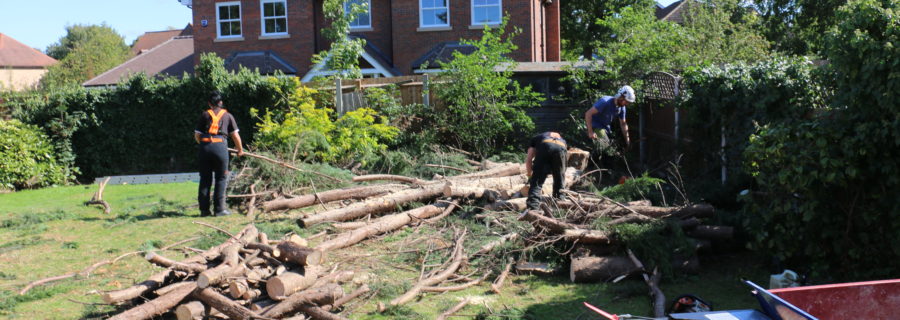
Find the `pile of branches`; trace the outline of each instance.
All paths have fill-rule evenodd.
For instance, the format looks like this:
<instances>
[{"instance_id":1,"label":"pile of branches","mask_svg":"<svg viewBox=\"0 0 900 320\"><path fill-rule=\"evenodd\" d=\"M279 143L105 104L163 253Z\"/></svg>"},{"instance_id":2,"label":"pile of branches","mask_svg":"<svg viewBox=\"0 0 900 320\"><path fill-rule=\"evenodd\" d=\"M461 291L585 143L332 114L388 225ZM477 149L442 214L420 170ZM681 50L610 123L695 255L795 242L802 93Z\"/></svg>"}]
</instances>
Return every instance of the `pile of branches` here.
<instances>
[{"instance_id":1,"label":"pile of branches","mask_svg":"<svg viewBox=\"0 0 900 320\"><path fill-rule=\"evenodd\" d=\"M294 218L302 228L326 223L343 232L328 237L313 247L324 252L346 248L378 235L392 232L409 225L433 222L447 216L462 203L479 204L484 211L475 218L488 219L511 218L531 225L531 231L510 228L475 253L466 253L462 246L463 235L457 235L457 244L448 261L428 276L422 275L410 291L391 301L392 306L403 304L422 292L460 290L476 285L489 277L490 272L477 279L455 274L470 256L483 255L509 241L517 241L526 245L562 244L571 248L563 253L571 259L569 276L573 282L596 282L631 275L642 275L651 286L659 280L659 273L646 270L634 254L626 257L623 240L614 230L616 225L662 223L676 226L695 239L695 250L709 245L709 240L730 239L732 231L727 227L703 225L700 219L712 217L715 211L710 205L699 204L674 207L653 206L647 201L621 203L593 194L568 191L566 200L548 198L553 178L548 178L542 190L545 196L541 210L526 210L527 180L524 165L518 163L472 162L479 170L452 176L436 176L431 179L392 175L364 175L353 177L354 186L294 196L287 196L252 204L252 210L260 210L268 214L284 213ZM565 174L565 187L570 188L581 179L588 157L587 153L579 150L570 150L569 164ZM698 268L694 251L680 254L682 261L671 261L674 267L689 271ZM441 288L436 285L450 278L471 280L462 285ZM511 269L508 263L492 285L499 287ZM414 203L421 203L426 205L398 213L393 212ZM515 267L522 272L526 267L521 260Z\"/></svg>"},{"instance_id":2,"label":"pile of branches","mask_svg":"<svg viewBox=\"0 0 900 320\"><path fill-rule=\"evenodd\" d=\"M352 280L353 272L332 270L328 271L322 266L323 258L321 250L309 248L305 240L295 236L276 241L269 240L266 234L258 231L252 224L219 245L180 261L173 260L154 252L147 253L146 261L166 269L151 276L147 280L125 289L107 292L102 295L103 300L110 304L130 305L131 307L109 319L150 319L168 312L173 312L179 320L207 318L236 319L304 319L308 317L319 319L345 319L331 311L369 290L365 285L347 296L339 284Z\"/></svg>"}]
</instances>

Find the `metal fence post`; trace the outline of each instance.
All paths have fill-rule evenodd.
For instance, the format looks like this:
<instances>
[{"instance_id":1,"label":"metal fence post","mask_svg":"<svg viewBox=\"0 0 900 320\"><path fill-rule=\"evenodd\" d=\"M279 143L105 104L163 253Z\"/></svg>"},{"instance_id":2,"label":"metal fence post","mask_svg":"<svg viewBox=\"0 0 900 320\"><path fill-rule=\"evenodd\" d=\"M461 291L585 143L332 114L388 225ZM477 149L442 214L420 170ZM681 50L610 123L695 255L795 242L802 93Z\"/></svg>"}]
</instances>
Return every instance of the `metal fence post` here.
<instances>
[{"instance_id":1,"label":"metal fence post","mask_svg":"<svg viewBox=\"0 0 900 320\"><path fill-rule=\"evenodd\" d=\"M429 75L424 73L423 78L423 89L422 93L423 105L426 107L430 107L430 101L429 80Z\"/></svg>"},{"instance_id":2,"label":"metal fence post","mask_svg":"<svg viewBox=\"0 0 900 320\"><path fill-rule=\"evenodd\" d=\"M336 76L335 81L335 108L339 116L343 114L343 107L342 86L342 82L340 78Z\"/></svg>"}]
</instances>

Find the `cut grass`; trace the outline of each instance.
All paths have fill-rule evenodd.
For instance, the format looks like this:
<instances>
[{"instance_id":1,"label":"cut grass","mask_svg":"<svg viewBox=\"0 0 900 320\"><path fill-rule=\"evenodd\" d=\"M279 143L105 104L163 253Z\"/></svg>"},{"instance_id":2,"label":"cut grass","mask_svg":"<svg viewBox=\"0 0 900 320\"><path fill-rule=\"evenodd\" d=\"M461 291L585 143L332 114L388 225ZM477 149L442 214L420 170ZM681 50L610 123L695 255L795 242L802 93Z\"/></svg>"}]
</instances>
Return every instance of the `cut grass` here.
<instances>
[{"instance_id":1,"label":"cut grass","mask_svg":"<svg viewBox=\"0 0 900 320\"><path fill-rule=\"evenodd\" d=\"M205 248L221 243L228 237L220 232L191 222L204 221L235 233L250 221L240 214L219 218L199 218L195 203L197 183L108 186L103 197L112 205L112 214L106 215L99 207L82 205L95 193L96 186L59 187L0 195L0 240L0 313L0 317L23 319L69 319L104 318L117 309L92 303L101 303L98 292L123 288L143 280L159 270L136 255L97 269L89 278L78 277L35 288L23 297L16 293L30 281L81 270L94 263L134 251L153 250L186 238L204 236L186 246ZM492 294L488 282L459 292L423 294L408 304L383 313L376 312L378 302L386 303L409 289L418 278L422 264L440 264L448 258L450 249L435 250L426 256L425 251L400 253L405 251L434 249L454 245L452 228L469 230L465 250L471 254L481 245L498 237L497 230L471 218L473 212L460 211L438 223L405 228L329 254L328 261L342 270L355 270L357 282L370 284L373 294L353 301L345 307L344 315L352 319L432 319L465 297L474 298L473 302L458 313L466 318L491 319L599 319L588 313L581 303L586 301L611 312L647 315L650 311L646 287L642 281L631 279L615 284L571 284L565 276L544 277L521 275L508 278L501 295ZM703 276L667 276L661 287L670 299L684 293L692 293L712 302L719 309L756 307L747 289L739 281L740 277L761 282L768 275L746 263L755 259L751 254L704 257ZM255 223L274 240L291 231L305 238L324 231L335 232L326 223L307 229L299 228L294 220L272 215ZM497 269L507 251L500 249L489 263L474 259L459 271L477 278L488 268ZM164 252L171 258L184 257L179 251ZM346 284L345 291L351 292L358 284ZM548 256L552 253L534 253L535 257ZM553 262L564 269L564 262ZM514 218L502 223L516 223Z\"/></svg>"}]
</instances>

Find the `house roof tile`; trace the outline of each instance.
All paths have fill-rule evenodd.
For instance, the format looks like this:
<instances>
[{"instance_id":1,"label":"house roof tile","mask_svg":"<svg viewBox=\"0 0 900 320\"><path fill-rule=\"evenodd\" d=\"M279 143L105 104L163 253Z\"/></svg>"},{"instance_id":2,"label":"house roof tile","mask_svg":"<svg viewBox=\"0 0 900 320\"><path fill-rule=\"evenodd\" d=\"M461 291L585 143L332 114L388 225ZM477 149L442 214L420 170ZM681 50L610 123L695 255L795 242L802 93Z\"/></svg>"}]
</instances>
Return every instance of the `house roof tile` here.
<instances>
[{"instance_id":1,"label":"house roof tile","mask_svg":"<svg viewBox=\"0 0 900 320\"><path fill-rule=\"evenodd\" d=\"M276 54L270 51L249 51L245 52L234 52L229 58L225 60L225 68L230 71L238 71L241 66L251 70L257 70L261 74L273 74L277 71L281 71L282 73L292 75L297 73L296 69Z\"/></svg>"},{"instance_id":2,"label":"house roof tile","mask_svg":"<svg viewBox=\"0 0 900 320\"><path fill-rule=\"evenodd\" d=\"M149 76L157 76L166 75L180 77L186 72L190 74L194 73L193 54L193 38L189 36L181 36L172 38L153 48L92 79L82 84L87 87L96 86L114 85L122 79L142 71Z\"/></svg>"},{"instance_id":3,"label":"house roof tile","mask_svg":"<svg viewBox=\"0 0 900 320\"><path fill-rule=\"evenodd\" d=\"M0 32L0 67L23 67L34 68L47 67L56 63L58 61L41 52L22 43Z\"/></svg>"}]
</instances>

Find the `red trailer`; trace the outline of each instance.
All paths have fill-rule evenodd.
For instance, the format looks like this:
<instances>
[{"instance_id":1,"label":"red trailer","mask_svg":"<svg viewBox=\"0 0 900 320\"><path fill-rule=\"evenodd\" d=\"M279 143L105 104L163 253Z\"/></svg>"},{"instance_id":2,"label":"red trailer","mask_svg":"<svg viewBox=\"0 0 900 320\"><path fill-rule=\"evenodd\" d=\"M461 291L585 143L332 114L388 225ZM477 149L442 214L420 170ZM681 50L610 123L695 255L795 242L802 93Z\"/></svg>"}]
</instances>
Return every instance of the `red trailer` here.
<instances>
[{"instance_id":1,"label":"red trailer","mask_svg":"<svg viewBox=\"0 0 900 320\"><path fill-rule=\"evenodd\" d=\"M759 303L759 310L736 310L670 314L665 318L651 318L628 315L618 315L607 313L585 302L585 306L611 320L626 319L687 320L843 320L851 319L870 320L900 320L900 279L823 285L766 290L749 281L743 281L752 288L752 293Z\"/></svg>"}]
</instances>

